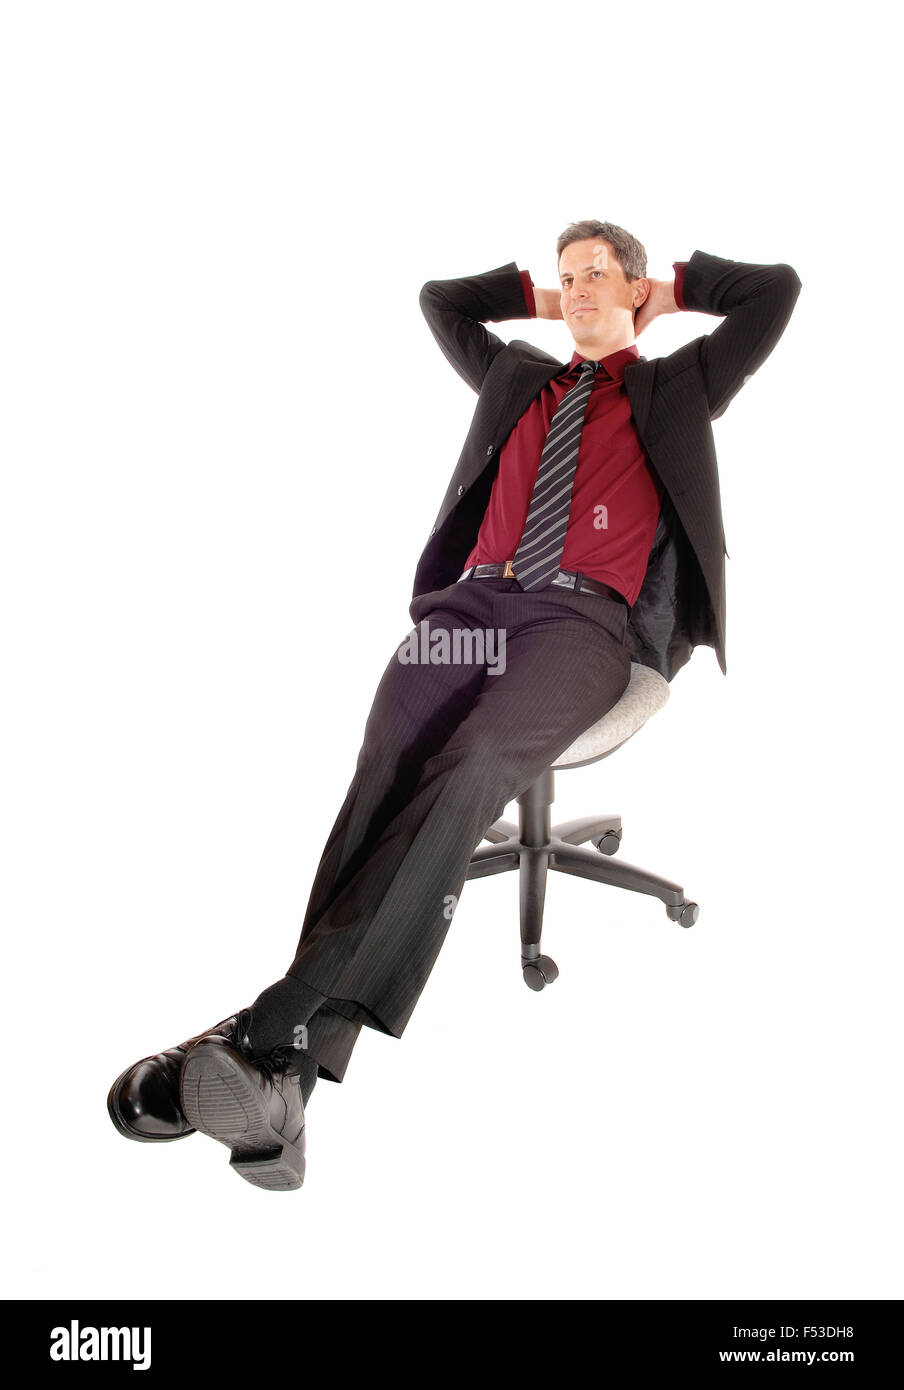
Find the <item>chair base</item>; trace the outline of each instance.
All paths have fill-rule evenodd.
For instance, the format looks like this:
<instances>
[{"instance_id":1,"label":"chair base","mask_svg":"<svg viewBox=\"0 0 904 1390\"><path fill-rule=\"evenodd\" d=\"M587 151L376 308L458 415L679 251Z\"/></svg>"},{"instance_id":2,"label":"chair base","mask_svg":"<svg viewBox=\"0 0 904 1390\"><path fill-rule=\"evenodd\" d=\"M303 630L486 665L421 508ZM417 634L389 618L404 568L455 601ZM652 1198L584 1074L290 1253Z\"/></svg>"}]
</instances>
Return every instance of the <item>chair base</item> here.
<instances>
[{"instance_id":1,"label":"chair base","mask_svg":"<svg viewBox=\"0 0 904 1390\"><path fill-rule=\"evenodd\" d=\"M697 904L686 900L682 886L633 865L608 858L618 850L622 833L620 816L586 817L551 826L549 809L554 799L554 774L551 768L518 798L519 825L500 819L487 830L484 837L489 843L474 850L466 878L473 879L519 869L522 968L525 981L533 990L541 990L559 975L554 961L540 950L547 876L550 869L656 897L666 905L668 917L683 927L692 927L700 912ZM588 841L596 848L585 848Z\"/></svg>"}]
</instances>

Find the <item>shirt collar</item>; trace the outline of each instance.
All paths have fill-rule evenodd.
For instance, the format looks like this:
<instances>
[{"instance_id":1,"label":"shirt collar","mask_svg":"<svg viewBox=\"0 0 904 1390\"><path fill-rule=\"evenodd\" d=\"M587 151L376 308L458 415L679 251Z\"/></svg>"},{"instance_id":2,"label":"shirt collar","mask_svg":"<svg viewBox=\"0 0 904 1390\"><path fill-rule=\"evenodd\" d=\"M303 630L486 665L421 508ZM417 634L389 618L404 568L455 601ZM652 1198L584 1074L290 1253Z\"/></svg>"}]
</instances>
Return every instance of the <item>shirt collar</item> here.
<instances>
[{"instance_id":1,"label":"shirt collar","mask_svg":"<svg viewBox=\"0 0 904 1390\"><path fill-rule=\"evenodd\" d=\"M600 359L601 366L614 381L622 381L626 367L631 363L639 359L640 353L635 343ZM595 359L587 359L575 350L569 365L569 370L576 368L582 361Z\"/></svg>"}]
</instances>

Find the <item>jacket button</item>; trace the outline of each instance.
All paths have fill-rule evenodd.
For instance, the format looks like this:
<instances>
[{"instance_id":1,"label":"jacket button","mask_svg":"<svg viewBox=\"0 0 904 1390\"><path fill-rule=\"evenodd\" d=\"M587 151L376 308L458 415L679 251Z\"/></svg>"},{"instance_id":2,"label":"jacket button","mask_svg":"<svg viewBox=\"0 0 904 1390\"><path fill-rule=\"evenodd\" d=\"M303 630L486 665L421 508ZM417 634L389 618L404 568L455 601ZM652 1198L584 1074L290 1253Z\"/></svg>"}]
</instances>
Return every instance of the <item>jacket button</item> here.
<instances>
[{"instance_id":1,"label":"jacket button","mask_svg":"<svg viewBox=\"0 0 904 1390\"><path fill-rule=\"evenodd\" d=\"M486 453L488 457L491 456L494 451L495 446L492 444L487 447Z\"/></svg>"},{"instance_id":2,"label":"jacket button","mask_svg":"<svg viewBox=\"0 0 904 1390\"><path fill-rule=\"evenodd\" d=\"M462 496L465 490L463 485L461 485L458 489L458 496Z\"/></svg>"}]
</instances>

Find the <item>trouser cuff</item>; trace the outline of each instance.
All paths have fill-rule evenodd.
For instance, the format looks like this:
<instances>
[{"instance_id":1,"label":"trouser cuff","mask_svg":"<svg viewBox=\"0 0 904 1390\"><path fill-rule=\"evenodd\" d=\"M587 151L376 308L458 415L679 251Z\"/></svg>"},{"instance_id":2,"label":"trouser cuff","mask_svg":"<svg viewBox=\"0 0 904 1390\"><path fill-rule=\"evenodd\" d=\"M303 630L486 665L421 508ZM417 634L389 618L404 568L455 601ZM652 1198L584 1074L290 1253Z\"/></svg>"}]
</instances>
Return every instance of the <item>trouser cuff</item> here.
<instances>
[{"instance_id":1,"label":"trouser cuff","mask_svg":"<svg viewBox=\"0 0 904 1390\"><path fill-rule=\"evenodd\" d=\"M306 1025L307 1029L306 1050L318 1063L318 1076L337 1082L342 1081L362 1025L341 1016L326 1003L319 1008Z\"/></svg>"}]
</instances>

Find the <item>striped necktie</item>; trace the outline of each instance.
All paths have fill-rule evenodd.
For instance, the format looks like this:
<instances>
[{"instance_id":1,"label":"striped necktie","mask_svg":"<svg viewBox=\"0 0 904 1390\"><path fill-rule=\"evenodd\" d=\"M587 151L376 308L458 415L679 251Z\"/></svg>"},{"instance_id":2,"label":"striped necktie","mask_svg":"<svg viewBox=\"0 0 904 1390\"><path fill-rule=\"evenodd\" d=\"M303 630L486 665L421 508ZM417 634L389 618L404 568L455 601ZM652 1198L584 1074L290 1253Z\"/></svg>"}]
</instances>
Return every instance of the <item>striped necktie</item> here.
<instances>
[{"instance_id":1,"label":"striped necktie","mask_svg":"<svg viewBox=\"0 0 904 1390\"><path fill-rule=\"evenodd\" d=\"M512 562L512 570L522 589L533 590L548 586L559 572L570 512L573 486L585 414L599 362L583 360L580 364L577 384L563 397L554 413L542 454L520 543Z\"/></svg>"}]
</instances>

